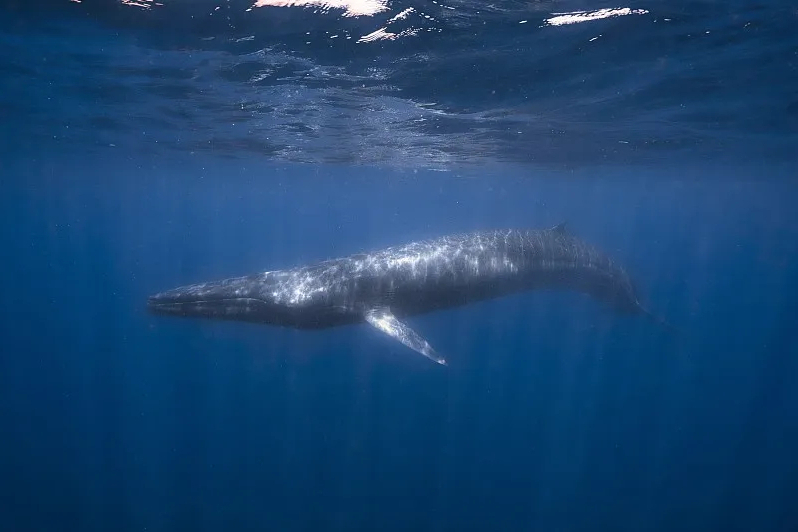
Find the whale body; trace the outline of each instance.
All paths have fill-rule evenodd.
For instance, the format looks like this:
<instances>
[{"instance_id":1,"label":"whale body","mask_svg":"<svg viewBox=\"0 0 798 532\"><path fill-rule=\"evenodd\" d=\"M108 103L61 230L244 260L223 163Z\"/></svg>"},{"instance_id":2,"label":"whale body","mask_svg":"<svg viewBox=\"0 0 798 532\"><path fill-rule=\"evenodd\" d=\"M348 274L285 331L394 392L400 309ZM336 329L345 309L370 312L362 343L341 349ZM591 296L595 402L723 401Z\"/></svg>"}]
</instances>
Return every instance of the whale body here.
<instances>
[{"instance_id":1,"label":"whale body","mask_svg":"<svg viewBox=\"0 0 798 532\"><path fill-rule=\"evenodd\" d=\"M408 317L535 289L562 289L579 291L608 304L617 311L654 317L640 304L634 284L622 266L588 243L576 237L561 224L549 229L514 229L476 232L447 236L330 260L311 265L180 287L151 296L147 308L157 314L244 321L305 329L316 329L360 323L367 323L439 364L447 363L426 340L402 321Z\"/></svg>"}]
</instances>

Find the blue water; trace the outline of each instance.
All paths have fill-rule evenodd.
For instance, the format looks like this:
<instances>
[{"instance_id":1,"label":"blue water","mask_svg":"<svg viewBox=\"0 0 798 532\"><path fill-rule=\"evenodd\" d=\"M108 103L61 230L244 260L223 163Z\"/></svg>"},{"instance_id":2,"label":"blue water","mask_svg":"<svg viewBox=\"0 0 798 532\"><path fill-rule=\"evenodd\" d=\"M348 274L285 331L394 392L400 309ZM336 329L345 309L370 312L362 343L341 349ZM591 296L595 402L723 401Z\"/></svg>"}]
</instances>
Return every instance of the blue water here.
<instances>
[{"instance_id":1,"label":"blue water","mask_svg":"<svg viewBox=\"0 0 798 532\"><path fill-rule=\"evenodd\" d=\"M614 5L584 2L392 3L373 15L345 16L340 8L252 7L251 2L6 2L0 10L0 232L2 295L0 299L0 529L14 531L339 530L798 531L798 303L798 55L798 12L790 2L679 2ZM650 308L675 325L677 335L636 317L622 316L577 293L522 294L408 320L448 361L440 367L364 325L315 332L153 316L144 311L147 295L179 285L281 268L453 232L504 227L549 227L561 222L625 264ZM561 14L621 7L635 12L561 25ZM382 28L396 39L362 39Z\"/></svg>"}]
</instances>

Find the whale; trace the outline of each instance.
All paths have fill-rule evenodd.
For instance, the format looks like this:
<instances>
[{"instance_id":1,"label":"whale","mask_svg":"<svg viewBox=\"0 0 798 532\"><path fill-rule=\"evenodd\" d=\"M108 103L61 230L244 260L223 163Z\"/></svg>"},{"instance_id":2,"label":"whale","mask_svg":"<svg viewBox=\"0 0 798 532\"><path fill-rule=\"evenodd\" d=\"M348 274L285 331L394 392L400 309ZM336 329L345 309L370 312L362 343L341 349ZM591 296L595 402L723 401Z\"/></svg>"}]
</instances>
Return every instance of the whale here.
<instances>
[{"instance_id":1,"label":"whale","mask_svg":"<svg viewBox=\"0 0 798 532\"><path fill-rule=\"evenodd\" d=\"M667 326L666 321L649 312L639 301L637 289L623 266L597 248L576 236L562 223L550 228L491 230L450 235L285 269L178 287L150 296L147 302L147 311L159 315L241 321L300 329L319 329L356 324L367 324L438 364L447 365L447 360L432 347L427 340L407 324L406 318L532 290L548 289L577 291L602 302L617 313L642 315Z\"/></svg>"}]
</instances>

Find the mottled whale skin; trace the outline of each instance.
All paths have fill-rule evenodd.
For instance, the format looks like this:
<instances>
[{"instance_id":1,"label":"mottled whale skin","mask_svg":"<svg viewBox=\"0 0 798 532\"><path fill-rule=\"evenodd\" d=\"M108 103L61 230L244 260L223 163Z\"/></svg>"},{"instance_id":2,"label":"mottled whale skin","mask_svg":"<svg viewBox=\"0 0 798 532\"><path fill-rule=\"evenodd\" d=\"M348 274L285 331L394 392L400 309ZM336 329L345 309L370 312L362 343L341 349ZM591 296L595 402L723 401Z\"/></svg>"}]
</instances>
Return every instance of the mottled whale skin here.
<instances>
[{"instance_id":1,"label":"mottled whale skin","mask_svg":"<svg viewBox=\"0 0 798 532\"><path fill-rule=\"evenodd\" d=\"M441 364L447 363L425 340L401 320L407 317L534 289L564 289L582 292L608 304L617 311L650 315L640 304L632 281L620 265L589 244L574 236L561 224L553 228L538 230L509 229L448 236L322 262L318 264L187 286L160 293L149 298L148 309L157 314L245 321L304 329L316 329L366 322L416 351Z\"/></svg>"}]
</instances>

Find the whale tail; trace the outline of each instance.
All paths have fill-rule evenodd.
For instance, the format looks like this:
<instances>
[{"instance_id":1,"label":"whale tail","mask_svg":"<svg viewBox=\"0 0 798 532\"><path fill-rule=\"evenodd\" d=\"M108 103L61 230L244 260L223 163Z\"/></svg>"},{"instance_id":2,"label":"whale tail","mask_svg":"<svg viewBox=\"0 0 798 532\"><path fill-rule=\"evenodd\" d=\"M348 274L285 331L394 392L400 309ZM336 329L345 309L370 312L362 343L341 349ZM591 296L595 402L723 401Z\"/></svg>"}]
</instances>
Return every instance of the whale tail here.
<instances>
[{"instance_id":1,"label":"whale tail","mask_svg":"<svg viewBox=\"0 0 798 532\"><path fill-rule=\"evenodd\" d=\"M638 303L638 308L641 313L650 321L656 324L660 327L669 332L674 334L679 332L678 328L672 324L663 317L650 311L646 308Z\"/></svg>"}]
</instances>

